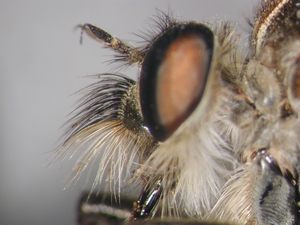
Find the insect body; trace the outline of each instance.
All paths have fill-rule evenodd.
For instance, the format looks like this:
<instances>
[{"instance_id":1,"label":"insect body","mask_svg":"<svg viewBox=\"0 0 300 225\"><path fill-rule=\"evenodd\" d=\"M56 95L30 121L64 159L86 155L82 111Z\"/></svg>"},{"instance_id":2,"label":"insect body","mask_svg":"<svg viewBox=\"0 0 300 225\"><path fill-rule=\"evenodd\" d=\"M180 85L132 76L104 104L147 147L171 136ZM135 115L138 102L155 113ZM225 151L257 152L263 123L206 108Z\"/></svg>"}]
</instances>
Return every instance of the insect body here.
<instances>
[{"instance_id":1,"label":"insect body","mask_svg":"<svg viewBox=\"0 0 300 225\"><path fill-rule=\"evenodd\" d=\"M300 132L299 109L300 99L300 1L292 0L264 0L254 19L250 41L250 49L247 53L239 47L239 41L235 39L234 28L230 22L222 21L212 27L196 22L180 22L165 14L158 16L158 31L145 39L145 46L135 47L90 24L84 24L83 29L117 52L115 60L123 62L127 65L137 65L140 69L139 81L134 81L121 74L101 74L98 81L90 86L80 108L71 120L71 125L65 141L62 146L62 152L70 154L83 147L86 149L80 157L76 169L76 176L80 175L90 161L97 162L99 167L95 185L101 182L105 173L109 171L109 180L112 187L119 187L122 182L141 184L144 188L133 214L133 218L141 218L159 211L162 218L168 217L172 219L189 218L201 221L219 221L223 223L252 224L299 224L299 214Z\"/></svg>"}]
</instances>

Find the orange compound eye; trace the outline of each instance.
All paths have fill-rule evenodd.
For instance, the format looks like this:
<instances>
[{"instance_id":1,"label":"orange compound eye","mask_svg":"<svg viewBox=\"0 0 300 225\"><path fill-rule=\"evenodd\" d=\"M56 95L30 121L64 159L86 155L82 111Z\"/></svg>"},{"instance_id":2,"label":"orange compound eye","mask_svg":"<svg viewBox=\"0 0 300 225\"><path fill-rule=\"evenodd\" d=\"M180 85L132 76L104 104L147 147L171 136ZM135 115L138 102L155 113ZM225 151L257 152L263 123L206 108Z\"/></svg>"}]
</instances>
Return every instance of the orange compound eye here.
<instances>
[{"instance_id":1,"label":"orange compound eye","mask_svg":"<svg viewBox=\"0 0 300 225\"><path fill-rule=\"evenodd\" d=\"M181 24L171 28L161 35L153 44L146 55L142 67L140 83L140 97L142 110L145 122L154 138L159 141L164 141L177 130L178 127L188 118L198 105L202 97L209 72L211 62L214 36L210 30L202 24L190 23L186 24Z\"/></svg>"}]
</instances>

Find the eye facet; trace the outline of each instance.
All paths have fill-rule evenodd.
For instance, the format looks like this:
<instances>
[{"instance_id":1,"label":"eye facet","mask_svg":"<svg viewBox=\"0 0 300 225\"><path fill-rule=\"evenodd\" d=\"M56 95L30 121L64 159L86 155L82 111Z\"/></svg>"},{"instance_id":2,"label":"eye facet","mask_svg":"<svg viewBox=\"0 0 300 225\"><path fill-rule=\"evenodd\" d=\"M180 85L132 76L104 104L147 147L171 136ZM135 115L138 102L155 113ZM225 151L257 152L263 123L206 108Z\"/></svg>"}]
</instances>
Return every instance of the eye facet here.
<instances>
[{"instance_id":1,"label":"eye facet","mask_svg":"<svg viewBox=\"0 0 300 225\"><path fill-rule=\"evenodd\" d=\"M147 53L142 66L140 84L140 95L142 112L147 126L156 140L163 141L173 134L180 125L190 116L197 106L201 99L204 91L207 78L209 73L212 55L214 36L210 29L201 24L191 23L180 24L171 28L157 38Z\"/></svg>"}]
</instances>

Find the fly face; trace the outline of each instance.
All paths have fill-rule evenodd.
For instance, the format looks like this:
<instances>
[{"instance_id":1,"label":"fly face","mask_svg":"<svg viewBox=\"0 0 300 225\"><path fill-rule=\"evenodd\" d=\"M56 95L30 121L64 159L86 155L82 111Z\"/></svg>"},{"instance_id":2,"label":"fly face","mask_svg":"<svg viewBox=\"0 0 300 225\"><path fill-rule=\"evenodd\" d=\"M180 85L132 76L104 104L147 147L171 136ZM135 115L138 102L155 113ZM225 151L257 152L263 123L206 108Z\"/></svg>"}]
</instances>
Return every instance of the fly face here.
<instances>
[{"instance_id":1,"label":"fly face","mask_svg":"<svg viewBox=\"0 0 300 225\"><path fill-rule=\"evenodd\" d=\"M86 149L80 157L74 172L77 177L86 167L90 161L97 162L99 168L93 188L102 181L107 171L112 188L120 188L119 184L136 182L144 187L130 218L140 220L156 213L164 217L194 219L200 221L215 220L224 223L257 224L299 224L299 188L300 126L298 117L300 100L300 1L292 0L263 1L253 20L249 54L245 54L235 37L234 28L230 22L222 21L213 27L195 22L180 22L165 14L158 15L157 23L158 31L145 39L146 45L139 47L135 47L90 24L86 24L81 28L117 53L114 61L120 61L127 65L137 65L140 69L138 81L134 81L124 75L116 74L101 74L95 84L91 85L79 109L71 120L71 125L61 149L64 154L72 154L85 145Z\"/></svg>"}]
</instances>

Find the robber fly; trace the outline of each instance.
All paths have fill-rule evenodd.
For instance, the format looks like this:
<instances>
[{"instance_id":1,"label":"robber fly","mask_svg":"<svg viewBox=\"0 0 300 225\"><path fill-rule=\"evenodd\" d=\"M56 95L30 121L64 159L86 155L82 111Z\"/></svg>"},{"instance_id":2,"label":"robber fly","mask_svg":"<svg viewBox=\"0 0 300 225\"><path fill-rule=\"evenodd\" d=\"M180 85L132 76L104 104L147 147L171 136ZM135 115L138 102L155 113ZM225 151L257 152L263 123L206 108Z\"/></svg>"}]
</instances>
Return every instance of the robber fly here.
<instances>
[{"instance_id":1,"label":"robber fly","mask_svg":"<svg viewBox=\"0 0 300 225\"><path fill-rule=\"evenodd\" d=\"M250 36L249 49L243 49L230 21L217 21L213 25L189 21L185 22L179 21L168 14L158 13L156 27L150 35L144 35L144 45L136 47L117 38L91 24L84 24L81 28L116 53L114 60L128 66L135 65L139 67L139 76L137 82L124 75L108 73L97 75L97 82L87 87L87 92L70 122L70 126L60 151L64 154L73 155L76 151L83 150L74 171L76 178L90 164L97 164L98 171L93 188L105 179L110 185L118 190L125 184L138 183L142 188L140 196L133 205L131 213L127 214L129 223L134 221L152 224L182 224L184 219L191 219L195 225L201 221L217 221L223 224L300 224L299 214L300 200L299 192L300 154L300 57L300 0L263 0L257 10L254 19L251 23L252 29ZM158 218L162 218L162 222L157 222Z\"/></svg>"}]
</instances>

